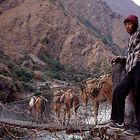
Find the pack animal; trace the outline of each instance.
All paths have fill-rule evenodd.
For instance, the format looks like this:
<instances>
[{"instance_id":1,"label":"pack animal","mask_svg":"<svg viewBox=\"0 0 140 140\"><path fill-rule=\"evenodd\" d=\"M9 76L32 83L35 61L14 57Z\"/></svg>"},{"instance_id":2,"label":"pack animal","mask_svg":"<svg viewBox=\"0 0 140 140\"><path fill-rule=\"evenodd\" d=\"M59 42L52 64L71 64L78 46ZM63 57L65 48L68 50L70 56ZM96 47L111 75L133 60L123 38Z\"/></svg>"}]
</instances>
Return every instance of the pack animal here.
<instances>
[{"instance_id":1,"label":"pack animal","mask_svg":"<svg viewBox=\"0 0 140 140\"><path fill-rule=\"evenodd\" d=\"M47 99L45 99L45 98L41 96L39 97L34 96L30 99L29 104L29 113L30 113L32 117L32 121L34 121L38 123L40 123L43 121L41 120L46 121L45 119L47 118L45 118L46 114L45 109L47 106L46 105Z\"/></svg>"},{"instance_id":2,"label":"pack animal","mask_svg":"<svg viewBox=\"0 0 140 140\"><path fill-rule=\"evenodd\" d=\"M111 74L105 74L107 75L100 76L98 79L96 78L89 80L87 80L83 89L81 90L80 97L81 102L87 107L88 101L91 100L93 104L93 107L95 119L95 124L96 126L98 122L97 115L98 117L99 104L102 102L106 102L107 100L110 104L111 103L112 97L112 78Z\"/></svg>"},{"instance_id":3,"label":"pack animal","mask_svg":"<svg viewBox=\"0 0 140 140\"><path fill-rule=\"evenodd\" d=\"M70 90L65 91L67 92L63 91L63 92L62 96L61 94L59 100L55 103L57 104L57 108L56 110L59 114L60 117L60 114L62 106L64 107L64 112L63 125L69 125L70 121L71 109L73 110L74 116L76 116L77 109L79 108L79 99L77 95L70 89ZM67 124L66 121L66 117L67 119Z\"/></svg>"}]
</instances>

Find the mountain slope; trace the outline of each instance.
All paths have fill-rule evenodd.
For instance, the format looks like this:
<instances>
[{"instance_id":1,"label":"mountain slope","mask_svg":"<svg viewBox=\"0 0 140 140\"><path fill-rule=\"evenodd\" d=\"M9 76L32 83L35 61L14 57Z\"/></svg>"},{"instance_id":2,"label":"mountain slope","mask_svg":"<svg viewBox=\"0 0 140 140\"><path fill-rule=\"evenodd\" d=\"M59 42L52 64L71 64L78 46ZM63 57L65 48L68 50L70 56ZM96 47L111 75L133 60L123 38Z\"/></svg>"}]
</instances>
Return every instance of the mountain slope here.
<instances>
[{"instance_id":1,"label":"mountain slope","mask_svg":"<svg viewBox=\"0 0 140 140\"><path fill-rule=\"evenodd\" d=\"M74 67L79 70L81 69L94 70L94 68L98 66L99 70L106 70L106 65L110 64L110 59L114 56L109 48L96 37L87 30L85 26L78 20L62 8L64 7L56 1L48 0L43 1L41 0L19 0L17 4L16 1L12 0L15 5L13 7L7 8L9 3L2 3L1 6L3 10L0 16L0 29L1 33L0 38L0 45L3 49L5 53L9 55L11 58L16 60L30 53L32 53L38 56L43 52L52 56L63 64Z\"/></svg>"},{"instance_id":2,"label":"mountain slope","mask_svg":"<svg viewBox=\"0 0 140 140\"><path fill-rule=\"evenodd\" d=\"M124 29L123 22L123 17L122 17L114 12L112 12L112 11L106 3L99 0L76 0L78 1L72 0L59 0L64 6L67 10L72 11L72 13L79 17L80 19L84 21L86 25L91 27L91 30L96 30L96 34L98 34L98 38L102 38L101 39L104 43L108 44L109 47L118 48L125 48L127 45L126 33ZM120 51L116 53L118 54L117 55L121 52Z\"/></svg>"},{"instance_id":3,"label":"mountain slope","mask_svg":"<svg viewBox=\"0 0 140 140\"><path fill-rule=\"evenodd\" d=\"M113 11L114 11L119 14L122 15L126 16L125 17L130 14L136 14L140 19L140 6L136 5L133 1L129 0L102 0L104 1L109 5L112 10Z\"/></svg>"}]
</instances>

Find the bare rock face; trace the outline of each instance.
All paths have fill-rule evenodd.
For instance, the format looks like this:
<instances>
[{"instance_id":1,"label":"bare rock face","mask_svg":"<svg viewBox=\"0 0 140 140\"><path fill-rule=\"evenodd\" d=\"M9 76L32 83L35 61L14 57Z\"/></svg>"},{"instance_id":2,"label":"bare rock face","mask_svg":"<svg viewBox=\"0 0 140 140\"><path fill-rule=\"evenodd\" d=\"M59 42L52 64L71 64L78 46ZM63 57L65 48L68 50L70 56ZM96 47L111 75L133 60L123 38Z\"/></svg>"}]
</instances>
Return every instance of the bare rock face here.
<instances>
[{"instance_id":1,"label":"bare rock face","mask_svg":"<svg viewBox=\"0 0 140 140\"><path fill-rule=\"evenodd\" d=\"M85 24L91 28L91 30L96 30L103 40L105 42L105 39L107 39L106 41L111 41L111 40L115 43L117 47L124 48L127 46L127 40L126 38L127 36L124 29L123 21L123 17L112 11L106 3L100 0L75 0L58 0L61 1L66 8L76 15L85 22ZM116 0L115 3L117 3ZM119 0L118 3L120 3ZM113 43L112 46L113 48Z\"/></svg>"},{"instance_id":2,"label":"bare rock face","mask_svg":"<svg viewBox=\"0 0 140 140\"><path fill-rule=\"evenodd\" d=\"M46 0L45 1L41 0L13 0L11 1L9 0L5 2L3 1L0 5L3 10L2 14L0 16L0 33L1 31L0 40L0 46L4 48L4 52L9 55L13 59L18 59L26 54L31 53L37 55L42 47L47 52L56 59L60 61L60 63L70 65L68 66L73 66L78 69L93 69L97 63L101 64L101 68L110 63L111 58L114 56L110 50L97 38L86 29L78 19L65 10L61 4L56 1Z\"/></svg>"}]
</instances>

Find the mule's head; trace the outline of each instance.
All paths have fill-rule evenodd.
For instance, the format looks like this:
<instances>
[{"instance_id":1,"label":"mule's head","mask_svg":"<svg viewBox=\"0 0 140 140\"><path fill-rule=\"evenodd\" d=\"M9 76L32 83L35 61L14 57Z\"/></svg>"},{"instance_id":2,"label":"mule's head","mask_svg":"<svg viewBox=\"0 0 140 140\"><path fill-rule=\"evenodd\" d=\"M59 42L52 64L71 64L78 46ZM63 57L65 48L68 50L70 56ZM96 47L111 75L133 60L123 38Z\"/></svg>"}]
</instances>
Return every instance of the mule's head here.
<instances>
[{"instance_id":1,"label":"mule's head","mask_svg":"<svg viewBox=\"0 0 140 140\"><path fill-rule=\"evenodd\" d=\"M35 103L36 97L34 96L32 97L31 98L29 102L29 107L33 107Z\"/></svg>"},{"instance_id":2,"label":"mule's head","mask_svg":"<svg viewBox=\"0 0 140 140\"><path fill-rule=\"evenodd\" d=\"M35 97L34 96L32 97L31 98L29 102L28 110L27 113L30 114L32 110L33 106L34 108L35 101Z\"/></svg>"}]
</instances>

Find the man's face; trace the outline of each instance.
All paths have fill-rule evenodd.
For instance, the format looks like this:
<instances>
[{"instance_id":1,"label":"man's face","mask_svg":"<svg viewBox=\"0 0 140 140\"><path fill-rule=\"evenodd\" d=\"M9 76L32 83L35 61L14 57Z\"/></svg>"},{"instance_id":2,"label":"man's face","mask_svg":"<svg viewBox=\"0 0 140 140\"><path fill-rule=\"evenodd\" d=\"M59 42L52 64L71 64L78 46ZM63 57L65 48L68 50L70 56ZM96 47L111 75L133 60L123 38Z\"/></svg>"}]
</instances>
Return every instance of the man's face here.
<instances>
[{"instance_id":1,"label":"man's face","mask_svg":"<svg viewBox=\"0 0 140 140\"><path fill-rule=\"evenodd\" d=\"M135 27L133 23L134 22L128 21L124 23L125 28L128 33L133 33L134 29L135 31Z\"/></svg>"}]
</instances>

